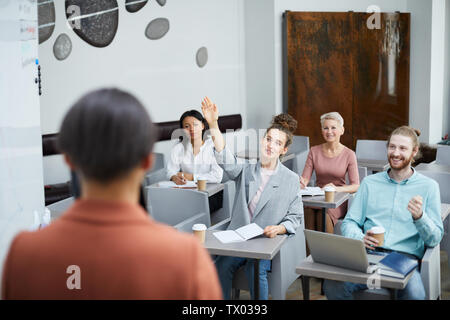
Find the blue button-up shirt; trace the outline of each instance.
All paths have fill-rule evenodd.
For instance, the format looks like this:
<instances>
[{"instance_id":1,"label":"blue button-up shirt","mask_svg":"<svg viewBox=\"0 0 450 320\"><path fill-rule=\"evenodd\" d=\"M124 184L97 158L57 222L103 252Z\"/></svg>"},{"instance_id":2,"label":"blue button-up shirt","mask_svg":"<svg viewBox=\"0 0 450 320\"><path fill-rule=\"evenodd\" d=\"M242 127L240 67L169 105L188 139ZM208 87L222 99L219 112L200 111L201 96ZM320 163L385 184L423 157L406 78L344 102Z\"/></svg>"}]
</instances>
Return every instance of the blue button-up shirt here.
<instances>
[{"instance_id":1,"label":"blue button-up shirt","mask_svg":"<svg viewBox=\"0 0 450 320\"><path fill-rule=\"evenodd\" d=\"M389 177L387 170L364 178L343 222L341 228L343 236L362 240L366 232L374 226L382 226L386 230L383 248L412 254L420 258L424 256L425 246L434 247L441 241L443 234L443 226L440 211L440 194L437 182L417 172L413 168L414 172L411 177L401 182L397 182ZM423 202L422 208L423 216L415 221L407 208L410 199L418 195L422 196Z\"/></svg>"}]
</instances>

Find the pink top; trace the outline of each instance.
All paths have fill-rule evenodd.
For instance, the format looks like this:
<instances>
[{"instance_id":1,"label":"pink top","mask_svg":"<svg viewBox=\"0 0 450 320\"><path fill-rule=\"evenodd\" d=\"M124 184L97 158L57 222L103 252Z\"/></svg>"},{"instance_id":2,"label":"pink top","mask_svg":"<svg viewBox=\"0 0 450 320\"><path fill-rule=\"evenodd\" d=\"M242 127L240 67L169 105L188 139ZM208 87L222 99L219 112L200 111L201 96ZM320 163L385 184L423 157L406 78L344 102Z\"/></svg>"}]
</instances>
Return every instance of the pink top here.
<instances>
[{"instance_id":1,"label":"pink top","mask_svg":"<svg viewBox=\"0 0 450 320\"><path fill-rule=\"evenodd\" d=\"M250 218L252 219L255 210L258 202L265 187L269 180L272 174L273 175L275 171L276 170L268 170L264 168L260 167L261 179L261 183L255 195L249 204L248 208L250 213Z\"/></svg>"},{"instance_id":2,"label":"pink top","mask_svg":"<svg viewBox=\"0 0 450 320\"><path fill-rule=\"evenodd\" d=\"M303 178L310 180L313 170L316 172L316 185L322 187L329 183L332 183L336 186L342 186L346 184L345 176L348 171L349 184L359 184L359 176L356 155L354 151L344 146L344 148L339 155L332 158L326 157L322 149L322 145L319 145L311 147L302 175ZM336 223L338 219L344 216L347 210L347 203L346 203L335 209L328 209L328 213L332 219L334 224Z\"/></svg>"}]
</instances>

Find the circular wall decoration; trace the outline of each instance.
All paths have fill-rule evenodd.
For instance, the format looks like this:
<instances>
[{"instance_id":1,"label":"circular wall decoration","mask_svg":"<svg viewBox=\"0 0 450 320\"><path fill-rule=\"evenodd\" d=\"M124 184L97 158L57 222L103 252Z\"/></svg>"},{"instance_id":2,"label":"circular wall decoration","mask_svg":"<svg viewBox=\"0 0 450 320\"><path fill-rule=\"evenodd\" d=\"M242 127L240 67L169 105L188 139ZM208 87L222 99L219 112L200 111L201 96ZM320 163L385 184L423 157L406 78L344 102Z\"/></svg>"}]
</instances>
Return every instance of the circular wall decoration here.
<instances>
[{"instance_id":1,"label":"circular wall decoration","mask_svg":"<svg viewBox=\"0 0 450 320\"><path fill-rule=\"evenodd\" d=\"M107 47L113 40L117 31L119 19L118 5L116 0L98 0L94 1L76 0L66 0L65 2L66 14L69 24L78 36L89 44L96 47Z\"/></svg>"},{"instance_id":2,"label":"circular wall decoration","mask_svg":"<svg viewBox=\"0 0 450 320\"><path fill-rule=\"evenodd\" d=\"M39 44L43 43L50 38L54 31L55 27L55 8L53 0L47 1L49 0L38 0L38 12L39 40Z\"/></svg>"},{"instance_id":3,"label":"circular wall decoration","mask_svg":"<svg viewBox=\"0 0 450 320\"><path fill-rule=\"evenodd\" d=\"M165 18L159 18L152 20L147 26L145 32L146 37L152 40L157 40L161 38L168 32L170 27L169 20Z\"/></svg>"},{"instance_id":4,"label":"circular wall decoration","mask_svg":"<svg viewBox=\"0 0 450 320\"><path fill-rule=\"evenodd\" d=\"M148 0L126 0L125 6L127 11L131 13L137 12L138 11L144 7L147 4Z\"/></svg>"},{"instance_id":5,"label":"circular wall decoration","mask_svg":"<svg viewBox=\"0 0 450 320\"><path fill-rule=\"evenodd\" d=\"M68 35L64 33L58 36L54 44L53 49L54 54L57 60L65 60L70 54L72 50L72 43Z\"/></svg>"},{"instance_id":6,"label":"circular wall decoration","mask_svg":"<svg viewBox=\"0 0 450 320\"><path fill-rule=\"evenodd\" d=\"M200 48L199 48L196 54L196 60L198 67L202 68L203 67L207 64L208 60L208 51L206 47L202 47Z\"/></svg>"},{"instance_id":7,"label":"circular wall decoration","mask_svg":"<svg viewBox=\"0 0 450 320\"><path fill-rule=\"evenodd\" d=\"M160 6L164 6L166 4L166 0L156 0L157 2Z\"/></svg>"}]
</instances>

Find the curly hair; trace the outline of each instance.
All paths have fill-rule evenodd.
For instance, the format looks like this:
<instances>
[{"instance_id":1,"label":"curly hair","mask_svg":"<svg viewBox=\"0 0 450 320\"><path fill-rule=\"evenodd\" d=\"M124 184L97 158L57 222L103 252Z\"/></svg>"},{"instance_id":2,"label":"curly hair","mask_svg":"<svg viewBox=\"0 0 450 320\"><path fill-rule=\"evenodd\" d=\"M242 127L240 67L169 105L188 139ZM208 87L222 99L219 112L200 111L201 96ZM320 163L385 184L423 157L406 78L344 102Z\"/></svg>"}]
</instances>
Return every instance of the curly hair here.
<instances>
[{"instance_id":1,"label":"curly hair","mask_svg":"<svg viewBox=\"0 0 450 320\"><path fill-rule=\"evenodd\" d=\"M289 147L292 143L293 139L293 135L297 127L298 122L293 117L288 114L284 113L272 117L271 125L270 125L265 134L266 134L272 129L277 129L285 133L287 138L286 140L285 147Z\"/></svg>"}]
</instances>

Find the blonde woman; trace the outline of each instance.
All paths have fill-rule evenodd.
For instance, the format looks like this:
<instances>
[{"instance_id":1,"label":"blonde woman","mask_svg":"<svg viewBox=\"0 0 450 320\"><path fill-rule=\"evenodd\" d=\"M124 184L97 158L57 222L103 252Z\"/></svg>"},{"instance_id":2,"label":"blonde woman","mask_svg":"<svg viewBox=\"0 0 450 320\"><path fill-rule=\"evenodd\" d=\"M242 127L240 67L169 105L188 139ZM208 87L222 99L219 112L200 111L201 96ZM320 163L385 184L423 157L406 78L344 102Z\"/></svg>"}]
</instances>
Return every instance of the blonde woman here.
<instances>
[{"instance_id":1,"label":"blonde woman","mask_svg":"<svg viewBox=\"0 0 450 320\"><path fill-rule=\"evenodd\" d=\"M359 177L356 156L355 152L340 143L340 139L344 132L344 121L341 115L337 112L329 112L320 117L322 134L325 143L311 147L300 181L301 188L305 188L308 184L314 170L316 174L316 185L322 188L328 186L333 186L337 192L346 192L353 193L357 191L359 186ZM332 233L337 220L345 216L347 209L347 203L345 203L335 209L328 209L326 220L326 231ZM311 229L318 229L318 225L321 220L321 215L316 212L317 209L308 208L305 212L305 220L306 228ZM346 176L347 172L350 184L346 184Z\"/></svg>"}]
</instances>

